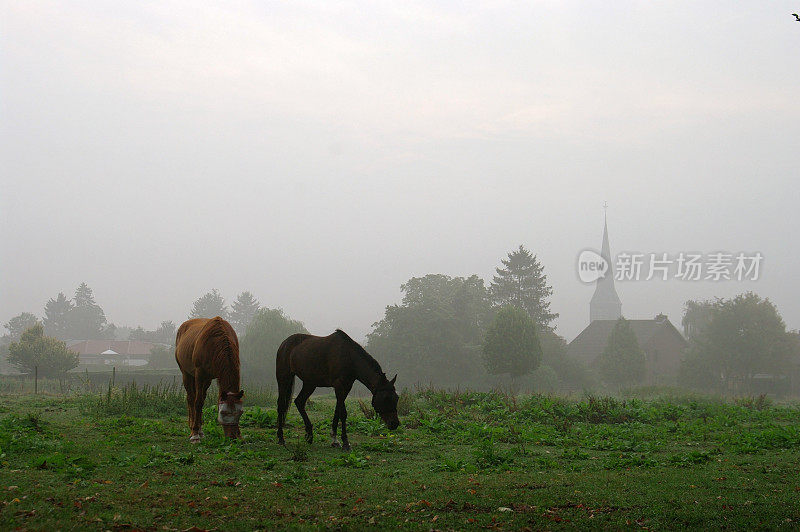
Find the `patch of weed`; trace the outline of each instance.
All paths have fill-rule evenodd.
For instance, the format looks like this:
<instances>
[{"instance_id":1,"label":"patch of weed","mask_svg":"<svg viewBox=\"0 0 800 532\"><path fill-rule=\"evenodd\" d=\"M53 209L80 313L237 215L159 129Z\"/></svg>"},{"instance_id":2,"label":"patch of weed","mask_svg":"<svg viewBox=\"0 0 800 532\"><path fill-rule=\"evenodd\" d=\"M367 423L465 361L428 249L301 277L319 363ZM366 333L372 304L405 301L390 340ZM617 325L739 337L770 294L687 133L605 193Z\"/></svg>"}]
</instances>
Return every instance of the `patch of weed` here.
<instances>
[{"instance_id":1,"label":"patch of weed","mask_svg":"<svg viewBox=\"0 0 800 532\"><path fill-rule=\"evenodd\" d=\"M333 458L329 461L333 465L359 469L364 469L368 467L368 460L360 453L354 450Z\"/></svg>"},{"instance_id":2,"label":"patch of weed","mask_svg":"<svg viewBox=\"0 0 800 532\"><path fill-rule=\"evenodd\" d=\"M256 406L256 407L245 409L240 419L240 425L244 427L271 428L276 427L277 421L277 412Z\"/></svg>"}]
</instances>

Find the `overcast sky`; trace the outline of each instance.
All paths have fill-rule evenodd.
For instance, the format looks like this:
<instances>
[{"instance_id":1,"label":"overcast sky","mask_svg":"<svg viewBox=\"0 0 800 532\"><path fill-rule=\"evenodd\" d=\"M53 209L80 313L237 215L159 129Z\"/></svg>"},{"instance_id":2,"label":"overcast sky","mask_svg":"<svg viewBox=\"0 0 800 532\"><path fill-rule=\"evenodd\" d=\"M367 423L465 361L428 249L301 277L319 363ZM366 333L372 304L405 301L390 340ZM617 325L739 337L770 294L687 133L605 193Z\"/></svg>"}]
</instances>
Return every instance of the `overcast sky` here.
<instances>
[{"instance_id":1,"label":"overcast sky","mask_svg":"<svg viewBox=\"0 0 800 532\"><path fill-rule=\"evenodd\" d=\"M251 290L264 306L279 307L320 335L340 326L362 340L388 304L399 302L402 282L429 273L490 277L502 257L522 243L538 256L554 289L551 310L560 313L557 330L569 340L587 324L592 286L579 283L575 266L579 251L602 243L603 201L607 201L612 252L759 251L765 256L758 282L619 282L624 315L644 319L664 311L677 325L685 299L727 297L750 289L774 301L791 329L800 327L798 169L800 165L800 24L790 14L800 9L798 2L560 2L229 2L215 6L196 2L1 1L0 32L0 262L0 321L26 310L41 315L47 299L87 281L111 323L153 328L163 319L184 320L195 298L217 287L230 303L241 290Z\"/></svg>"}]
</instances>

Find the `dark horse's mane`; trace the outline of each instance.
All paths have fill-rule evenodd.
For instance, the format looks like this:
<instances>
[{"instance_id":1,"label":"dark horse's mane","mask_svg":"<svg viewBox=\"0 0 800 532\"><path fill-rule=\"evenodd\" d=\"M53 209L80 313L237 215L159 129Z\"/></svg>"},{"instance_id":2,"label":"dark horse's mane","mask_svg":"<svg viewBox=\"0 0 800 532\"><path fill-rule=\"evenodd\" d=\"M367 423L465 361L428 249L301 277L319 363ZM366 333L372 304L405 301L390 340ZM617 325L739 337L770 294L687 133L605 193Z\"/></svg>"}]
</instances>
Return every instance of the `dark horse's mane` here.
<instances>
[{"instance_id":1,"label":"dark horse's mane","mask_svg":"<svg viewBox=\"0 0 800 532\"><path fill-rule=\"evenodd\" d=\"M385 375L380 365L361 345L340 329L336 329L336 333L338 334L350 344L365 360L370 368L380 375Z\"/></svg>"}]
</instances>

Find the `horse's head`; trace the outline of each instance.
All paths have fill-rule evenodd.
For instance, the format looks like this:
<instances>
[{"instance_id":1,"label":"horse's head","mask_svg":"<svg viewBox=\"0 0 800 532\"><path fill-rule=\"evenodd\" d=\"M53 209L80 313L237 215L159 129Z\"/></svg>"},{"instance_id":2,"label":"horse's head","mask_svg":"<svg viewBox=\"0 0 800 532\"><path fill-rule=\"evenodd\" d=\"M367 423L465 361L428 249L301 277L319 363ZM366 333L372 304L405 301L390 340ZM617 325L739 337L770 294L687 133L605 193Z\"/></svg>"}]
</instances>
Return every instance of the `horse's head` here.
<instances>
[{"instance_id":1,"label":"horse's head","mask_svg":"<svg viewBox=\"0 0 800 532\"><path fill-rule=\"evenodd\" d=\"M373 393L372 406L390 430L394 430L399 426L399 422L397 412L398 395L395 390L394 386L397 376L396 374L393 379L389 380L383 375L381 381Z\"/></svg>"},{"instance_id":2,"label":"horse's head","mask_svg":"<svg viewBox=\"0 0 800 532\"><path fill-rule=\"evenodd\" d=\"M239 420L242 414L243 410L242 398L244 394L243 390L238 392L227 392L226 397L221 397L218 403L218 422L222 425L225 436L231 438L241 438L239 426Z\"/></svg>"}]
</instances>

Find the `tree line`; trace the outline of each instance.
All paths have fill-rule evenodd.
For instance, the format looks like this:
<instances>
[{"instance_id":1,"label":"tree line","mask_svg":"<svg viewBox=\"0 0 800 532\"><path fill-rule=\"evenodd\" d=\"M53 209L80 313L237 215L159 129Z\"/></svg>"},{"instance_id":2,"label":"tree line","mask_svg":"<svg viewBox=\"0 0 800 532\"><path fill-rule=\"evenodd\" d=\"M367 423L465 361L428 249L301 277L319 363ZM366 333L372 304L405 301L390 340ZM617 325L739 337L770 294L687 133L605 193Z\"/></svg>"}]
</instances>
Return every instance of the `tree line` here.
<instances>
[{"instance_id":1,"label":"tree line","mask_svg":"<svg viewBox=\"0 0 800 532\"><path fill-rule=\"evenodd\" d=\"M0 340L0 344L6 345L20 339L24 331L40 322L45 335L64 341L94 339L117 340L137 340L155 343L173 344L177 326L173 320L164 320L155 330L147 330L140 326L134 328L116 325L108 322L103 308L96 302L92 289L85 283L81 283L76 289L73 297L69 298L62 292L45 303L42 319L30 312L23 312L11 318L4 326L7 331ZM230 321L239 334L243 333L261 306L250 291L244 291L239 294L229 310L218 290L214 289L194 301L187 318L222 316Z\"/></svg>"},{"instance_id":2,"label":"tree line","mask_svg":"<svg viewBox=\"0 0 800 532\"><path fill-rule=\"evenodd\" d=\"M589 370L568 357L565 340L555 333L554 322L559 315L551 310L549 299L553 292L540 260L522 245L502 259L488 287L480 276L458 277L436 274L412 278L402 285L403 298L399 304L387 306L383 319L374 324L367 340L367 348L374 356L390 365L405 385L414 384L483 389L500 386L554 391L586 388L593 383Z\"/></svg>"},{"instance_id":3,"label":"tree line","mask_svg":"<svg viewBox=\"0 0 800 532\"><path fill-rule=\"evenodd\" d=\"M558 314L549 308L553 291L539 259L522 245L504 257L488 285L478 276L454 277L439 273L411 278L402 285L402 301L386 307L383 318L373 324L365 346L377 359L399 374L402 386L416 384L481 389L503 386L519 389L552 392L593 390L599 386L613 389L641 384L645 378L646 357L628 322L622 317L616 324L601 355L590 366L568 357L566 341L554 331ZM690 344L683 360L677 382L681 386L723 392L751 390L755 381L767 375L780 382L797 363L800 338L796 332L788 331L774 304L750 292L731 299L686 302L682 321L683 331ZM63 340L107 338L139 340L155 343L150 367L174 368L173 348L176 324L168 319L154 329L119 327L109 323L86 283L81 283L70 300L62 293L46 302L42 321L27 311L9 320L0 346L11 364L26 373L34 364L52 367L44 372L62 373L77 366L77 357L67 350ZM282 310L263 307L250 291L242 291L229 307L220 292L214 288L194 301L187 318L221 316L231 322L239 337L244 379L257 383L272 382L274 355L281 341L291 333L307 331L303 323L286 315Z\"/></svg>"},{"instance_id":4,"label":"tree line","mask_svg":"<svg viewBox=\"0 0 800 532\"><path fill-rule=\"evenodd\" d=\"M177 324L171 320L163 320L156 329L148 330L141 326L133 328L109 323L102 307L96 302L92 289L84 282L76 288L73 298L67 298L63 292L46 302L42 319L30 312L23 312L11 318L4 326L7 332L0 338L0 359L21 372L32 374L37 367L40 376L59 377L78 366L78 355L67 348L67 341L86 340L135 340L153 343L148 368L170 369L175 367L174 346ZM242 291L229 307L218 290L214 289L194 300L186 319L220 316L228 320L242 340L242 362L248 375L265 379L268 372L263 370L266 361L262 352L267 345L273 355L282 339L295 332L305 331L305 327L299 322L288 317L279 309L263 308L250 291Z\"/></svg>"},{"instance_id":5,"label":"tree line","mask_svg":"<svg viewBox=\"0 0 800 532\"><path fill-rule=\"evenodd\" d=\"M689 346L682 358L676 383L683 387L702 391L726 394L787 393L791 391L792 379L800 379L800 333L788 330L774 303L750 291L731 298L719 298L712 300L690 300L685 303L681 325ZM602 382L613 388L636 386L644 381L646 369L646 354L641 347L628 321L620 317L611 333L606 346L594 365Z\"/></svg>"}]
</instances>

